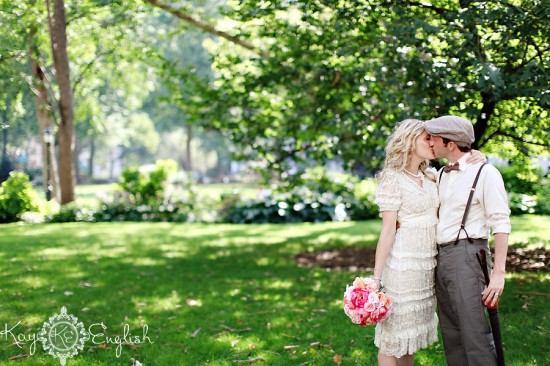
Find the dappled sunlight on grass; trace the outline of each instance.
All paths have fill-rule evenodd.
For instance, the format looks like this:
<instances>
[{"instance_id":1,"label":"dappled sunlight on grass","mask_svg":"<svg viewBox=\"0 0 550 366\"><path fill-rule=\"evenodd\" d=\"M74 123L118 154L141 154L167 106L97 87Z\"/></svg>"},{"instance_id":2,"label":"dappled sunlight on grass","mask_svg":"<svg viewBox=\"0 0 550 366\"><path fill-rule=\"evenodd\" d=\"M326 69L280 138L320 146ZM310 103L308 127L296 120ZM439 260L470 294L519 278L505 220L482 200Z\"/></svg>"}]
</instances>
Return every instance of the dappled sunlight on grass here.
<instances>
[{"instance_id":1,"label":"dappled sunlight on grass","mask_svg":"<svg viewBox=\"0 0 550 366\"><path fill-rule=\"evenodd\" d=\"M261 266L265 267L269 266L273 264L273 259L271 258L265 257L261 257L256 259L256 264L261 267Z\"/></svg>"},{"instance_id":2,"label":"dappled sunlight on grass","mask_svg":"<svg viewBox=\"0 0 550 366\"><path fill-rule=\"evenodd\" d=\"M257 349L261 349L266 346L266 342L258 337L253 335L247 335L246 331L242 331L238 337L230 337L234 338L228 343L230 347L234 348L238 352L243 352L244 355L246 355L246 352L253 351ZM224 340L222 335L217 340L227 343L227 340Z\"/></svg>"},{"instance_id":3,"label":"dappled sunlight on grass","mask_svg":"<svg viewBox=\"0 0 550 366\"><path fill-rule=\"evenodd\" d=\"M266 288L283 289L288 289L294 286L294 282L287 280L274 280L265 286Z\"/></svg>"},{"instance_id":4,"label":"dappled sunlight on grass","mask_svg":"<svg viewBox=\"0 0 550 366\"><path fill-rule=\"evenodd\" d=\"M148 257L127 257L119 259L121 263L125 263L131 265L136 265L144 267L151 266L166 265L167 261L159 258L155 259Z\"/></svg>"},{"instance_id":5,"label":"dappled sunlight on grass","mask_svg":"<svg viewBox=\"0 0 550 366\"><path fill-rule=\"evenodd\" d=\"M46 248L36 252L36 255L42 257L46 260L57 259L62 259L66 258L70 256L79 255L80 253L78 249L70 249L63 247L53 247L51 248Z\"/></svg>"},{"instance_id":6,"label":"dappled sunlight on grass","mask_svg":"<svg viewBox=\"0 0 550 366\"><path fill-rule=\"evenodd\" d=\"M132 299L138 304L149 304L155 308L162 310L175 310L185 305L185 303L175 290L167 297L163 298L157 297L153 297L137 299ZM202 306L200 300L189 300L188 298L187 302L189 306Z\"/></svg>"},{"instance_id":7,"label":"dappled sunlight on grass","mask_svg":"<svg viewBox=\"0 0 550 366\"><path fill-rule=\"evenodd\" d=\"M354 327L343 312L341 301L346 284L350 284L355 276L370 274L299 267L292 257L303 251L350 246L375 246L380 222L375 220L367 222L277 225L220 225L157 223L118 223L37 225L33 226L3 225L0 240L0 269L5 276L1 284L0 322L14 323L23 318L34 329L64 306L86 324L105 322L111 334L119 333L126 322L134 328L147 324L154 343L122 348L123 358L117 359L113 348L90 348L70 362L74 366L123 364L132 356L147 365L232 365L234 360L262 357L268 365L331 365L334 355L342 355L343 364L367 365L376 363L376 349L372 344L374 327ZM510 335L519 332L519 323L533 326L534 337L545 338L531 317L544 320L545 297L537 294L549 292L550 274L509 275L503 300L511 299L502 310L503 318L512 320L505 330L507 347L518 346L519 341L509 340ZM433 348L419 353L418 364L439 365L443 362L442 348ZM41 351L36 355L16 362L21 365L49 364L52 360ZM21 351L0 339L0 358L15 357ZM534 236L533 230L525 219L523 235ZM521 366L526 359L521 356L509 364ZM531 342L543 346L527 334L522 342ZM298 347L285 350L288 345Z\"/></svg>"},{"instance_id":8,"label":"dappled sunlight on grass","mask_svg":"<svg viewBox=\"0 0 550 366\"><path fill-rule=\"evenodd\" d=\"M42 287L47 285L49 283L44 278L36 276L28 276L18 280L20 281L17 282L26 284L29 288L37 288Z\"/></svg>"}]
</instances>

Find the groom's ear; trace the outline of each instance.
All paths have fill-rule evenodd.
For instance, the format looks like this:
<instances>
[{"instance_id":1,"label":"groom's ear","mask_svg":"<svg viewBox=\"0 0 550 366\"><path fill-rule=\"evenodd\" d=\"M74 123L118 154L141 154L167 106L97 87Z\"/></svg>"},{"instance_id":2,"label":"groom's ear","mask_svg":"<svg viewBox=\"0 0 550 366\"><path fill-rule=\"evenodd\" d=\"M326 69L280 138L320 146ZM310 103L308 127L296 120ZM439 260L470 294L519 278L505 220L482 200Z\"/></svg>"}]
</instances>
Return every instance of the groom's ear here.
<instances>
[{"instance_id":1,"label":"groom's ear","mask_svg":"<svg viewBox=\"0 0 550 366\"><path fill-rule=\"evenodd\" d=\"M447 143L447 147L451 153L452 152L453 152L457 150L458 149L458 145L453 141L449 141L448 145Z\"/></svg>"}]
</instances>

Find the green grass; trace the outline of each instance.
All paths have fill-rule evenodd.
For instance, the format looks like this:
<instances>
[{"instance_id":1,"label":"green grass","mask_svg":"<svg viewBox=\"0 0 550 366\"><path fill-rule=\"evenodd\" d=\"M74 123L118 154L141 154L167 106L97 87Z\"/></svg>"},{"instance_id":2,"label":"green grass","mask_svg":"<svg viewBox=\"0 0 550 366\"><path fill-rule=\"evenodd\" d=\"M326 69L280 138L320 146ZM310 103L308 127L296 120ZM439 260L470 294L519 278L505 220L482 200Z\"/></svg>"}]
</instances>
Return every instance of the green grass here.
<instances>
[{"instance_id":1,"label":"green grass","mask_svg":"<svg viewBox=\"0 0 550 366\"><path fill-rule=\"evenodd\" d=\"M255 198L258 192L259 186L256 184L232 183L226 184L197 184L193 186L197 191L199 198L204 198L218 200L222 195L229 194L237 194L246 199ZM98 197L106 198L110 198L116 190L116 184L99 184L77 185L75 188L76 201L80 204L95 206ZM40 197L44 197L44 191L42 186L35 186L34 189Z\"/></svg>"},{"instance_id":2,"label":"green grass","mask_svg":"<svg viewBox=\"0 0 550 366\"><path fill-rule=\"evenodd\" d=\"M135 357L145 365L236 365L234 361L260 357L266 361L255 365L336 365L332 357L341 356L343 365L374 365L377 351L373 343L373 327L362 328L352 325L342 311L341 299L346 284L362 273L299 268L292 257L302 251L356 245L375 246L380 220L364 222L281 225L227 225L140 223L55 224L33 225L8 224L0 226L0 268L2 275L0 286L0 332L22 322L12 333L31 335L38 332L44 323L64 306L87 327L95 323L104 323L109 336L123 335L124 324L129 324L131 335L141 335L144 324L148 326L148 337L155 343L121 347L121 355L117 359L116 344L93 344L90 340L76 357L67 361L67 365L127 365L130 358ZM547 272L536 274L509 274L500 309L507 365L549 365L549 310L550 276ZM59 361L46 354L38 342L35 354L29 355L29 342L19 349L8 334L0 337L0 365L59 365ZM515 218L511 243L550 237L550 217L525 216ZM442 344L417 352L416 365L445 365ZM19 354L28 356L8 361Z\"/></svg>"}]
</instances>

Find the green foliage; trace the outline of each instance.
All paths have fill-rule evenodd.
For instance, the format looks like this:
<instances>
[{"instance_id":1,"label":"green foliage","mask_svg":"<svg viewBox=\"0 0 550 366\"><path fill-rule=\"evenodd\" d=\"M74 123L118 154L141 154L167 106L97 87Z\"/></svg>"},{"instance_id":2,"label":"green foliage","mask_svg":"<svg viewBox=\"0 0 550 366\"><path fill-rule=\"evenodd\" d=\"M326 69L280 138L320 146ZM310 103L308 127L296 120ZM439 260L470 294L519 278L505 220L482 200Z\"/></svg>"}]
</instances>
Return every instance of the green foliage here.
<instances>
[{"instance_id":1,"label":"green foliage","mask_svg":"<svg viewBox=\"0 0 550 366\"><path fill-rule=\"evenodd\" d=\"M172 160L158 160L153 170L148 174L143 172L136 166L127 166L122 173L121 181L119 185L122 191L130 195L130 199L137 205L142 204L149 204L162 199L166 186L169 182L169 178L177 172L177 163Z\"/></svg>"},{"instance_id":2,"label":"green foliage","mask_svg":"<svg viewBox=\"0 0 550 366\"><path fill-rule=\"evenodd\" d=\"M123 198L114 201L106 202L102 202L98 207L92 208L73 203L62 206L59 210L48 217L48 222L54 223L71 222L119 222L123 221L146 222L187 222L192 220L195 216L194 212L195 208L194 202L182 201L174 201L170 200L137 205L132 200Z\"/></svg>"},{"instance_id":3,"label":"green foliage","mask_svg":"<svg viewBox=\"0 0 550 366\"><path fill-rule=\"evenodd\" d=\"M375 184L370 180L359 182L358 178L348 174L330 173L322 168L318 167L311 169L307 169L304 173L294 177L293 182L277 185L277 189L258 199L240 201L236 196L229 196L220 214L222 222L239 223L268 223L316 222L331 221L360 220L374 218L378 213L377 207L374 203L374 194Z\"/></svg>"},{"instance_id":4,"label":"green foliage","mask_svg":"<svg viewBox=\"0 0 550 366\"><path fill-rule=\"evenodd\" d=\"M199 210L196 206L197 197L184 182L180 182L182 186L176 187L170 184L177 170L177 164L172 160L158 160L154 168L148 173L144 173L136 167L127 167L124 171L119 186L122 192L116 192L112 200L104 200L96 207L92 208L74 203L64 206L57 212L49 216L49 222L77 222L82 221L99 222L122 221L177 222L183 222L199 220L202 216L195 211ZM182 189L186 193L180 193Z\"/></svg>"},{"instance_id":5,"label":"green foliage","mask_svg":"<svg viewBox=\"0 0 550 366\"><path fill-rule=\"evenodd\" d=\"M543 173L542 168L533 164L528 165L521 165L499 166L497 167L501 174L502 175L507 192L530 195L535 195L543 179Z\"/></svg>"},{"instance_id":6,"label":"green foliage","mask_svg":"<svg viewBox=\"0 0 550 366\"><path fill-rule=\"evenodd\" d=\"M348 217L344 210L345 206L339 199L339 197L329 193L321 194L310 191L306 188L298 188L296 191L268 197L264 200L255 200L242 202L238 202L233 206L223 213L222 222L233 223L285 223L308 222L342 221Z\"/></svg>"},{"instance_id":7,"label":"green foliage","mask_svg":"<svg viewBox=\"0 0 550 366\"><path fill-rule=\"evenodd\" d=\"M0 222L9 222L18 221L23 213L38 210L38 197L31 184L27 175L22 172L16 171L12 171L9 175L8 179L1 184L0 189Z\"/></svg>"},{"instance_id":8,"label":"green foliage","mask_svg":"<svg viewBox=\"0 0 550 366\"><path fill-rule=\"evenodd\" d=\"M76 222L90 222L95 221L94 216L95 210L81 205L75 202L71 202L71 203L61 206L59 210L48 216L47 221L53 223Z\"/></svg>"},{"instance_id":9,"label":"green foliage","mask_svg":"<svg viewBox=\"0 0 550 366\"><path fill-rule=\"evenodd\" d=\"M539 187L537 193L537 204L535 208L535 213L543 215L550 215L550 185L547 179Z\"/></svg>"},{"instance_id":10,"label":"green foliage","mask_svg":"<svg viewBox=\"0 0 550 366\"><path fill-rule=\"evenodd\" d=\"M532 162L523 164L515 164L507 166L497 166L503 178L506 189L508 193L510 209L513 215L538 213L539 214L544 214L545 208L544 197L544 193L540 194L547 184L547 179L543 178L543 172L541 168Z\"/></svg>"},{"instance_id":11,"label":"green foliage","mask_svg":"<svg viewBox=\"0 0 550 366\"><path fill-rule=\"evenodd\" d=\"M537 153L550 145L548 138L550 97L547 92L550 74L546 60L550 55L548 32L550 8L539 1L519 0L512 5L505 2L439 2L435 5L402 1L314 1L268 2L252 0L232 3L226 15L239 24L239 34L259 47L257 53L230 46L223 41L209 45L217 78L199 86L195 97L202 107L193 112L196 119L206 120L243 148L239 155L242 159L260 160L269 166L264 172L282 175L292 163L312 160L323 163L331 159L343 162L346 169L372 173L378 169L382 160L385 140L397 121L410 117L424 119L446 114L458 114L475 122L477 145L498 154L509 144L514 152ZM518 154L509 154L515 160Z\"/></svg>"},{"instance_id":12,"label":"green foliage","mask_svg":"<svg viewBox=\"0 0 550 366\"><path fill-rule=\"evenodd\" d=\"M537 201L535 196L513 192L509 192L508 195L509 205L512 215L527 214L531 214L536 212Z\"/></svg>"},{"instance_id":13,"label":"green foliage","mask_svg":"<svg viewBox=\"0 0 550 366\"><path fill-rule=\"evenodd\" d=\"M128 221L147 222L188 222L193 215L194 204L190 202L178 201L152 202L148 204L137 205L133 202L128 200L120 200L112 202L104 203L93 214L93 221L100 222Z\"/></svg>"}]
</instances>

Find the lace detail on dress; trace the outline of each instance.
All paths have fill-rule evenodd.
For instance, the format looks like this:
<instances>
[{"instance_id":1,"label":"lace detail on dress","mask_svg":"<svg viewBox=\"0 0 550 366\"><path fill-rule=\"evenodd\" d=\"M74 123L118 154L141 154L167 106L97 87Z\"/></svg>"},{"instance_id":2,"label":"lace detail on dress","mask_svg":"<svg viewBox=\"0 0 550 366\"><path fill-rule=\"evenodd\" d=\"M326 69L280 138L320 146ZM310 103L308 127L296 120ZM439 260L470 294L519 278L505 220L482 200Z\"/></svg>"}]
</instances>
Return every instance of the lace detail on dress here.
<instances>
[{"instance_id":1,"label":"lace detail on dress","mask_svg":"<svg viewBox=\"0 0 550 366\"><path fill-rule=\"evenodd\" d=\"M384 268L381 281L387 293L393 300L393 310L389 318L376 326L375 339L374 343L378 346L382 354L399 357L414 353L419 349L427 347L438 339L437 324L434 269L436 265L436 238L437 210L439 203L436 184L428 179L424 180L422 188L401 172L388 172L380 183L375 202L379 205L381 211L386 210L397 211L397 218L400 224Z\"/></svg>"},{"instance_id":2,"label":"lace detail on dress","mask_svg":"<svg viewBox=\"0 0 550 366\"><path fill-rule=\"evenodd\" d=\"M375 330L375 344L379 347L381 354L389 355L397 357L401 357L407 354L412 354L423 348L427 348L438 340L437 326L438 322L437 317L435 317L427 323L419 323L415 324L414 329L411 328L408 330L393 329L393 332L384 332L378 323Z\"/></svg>"}]
</instances>

